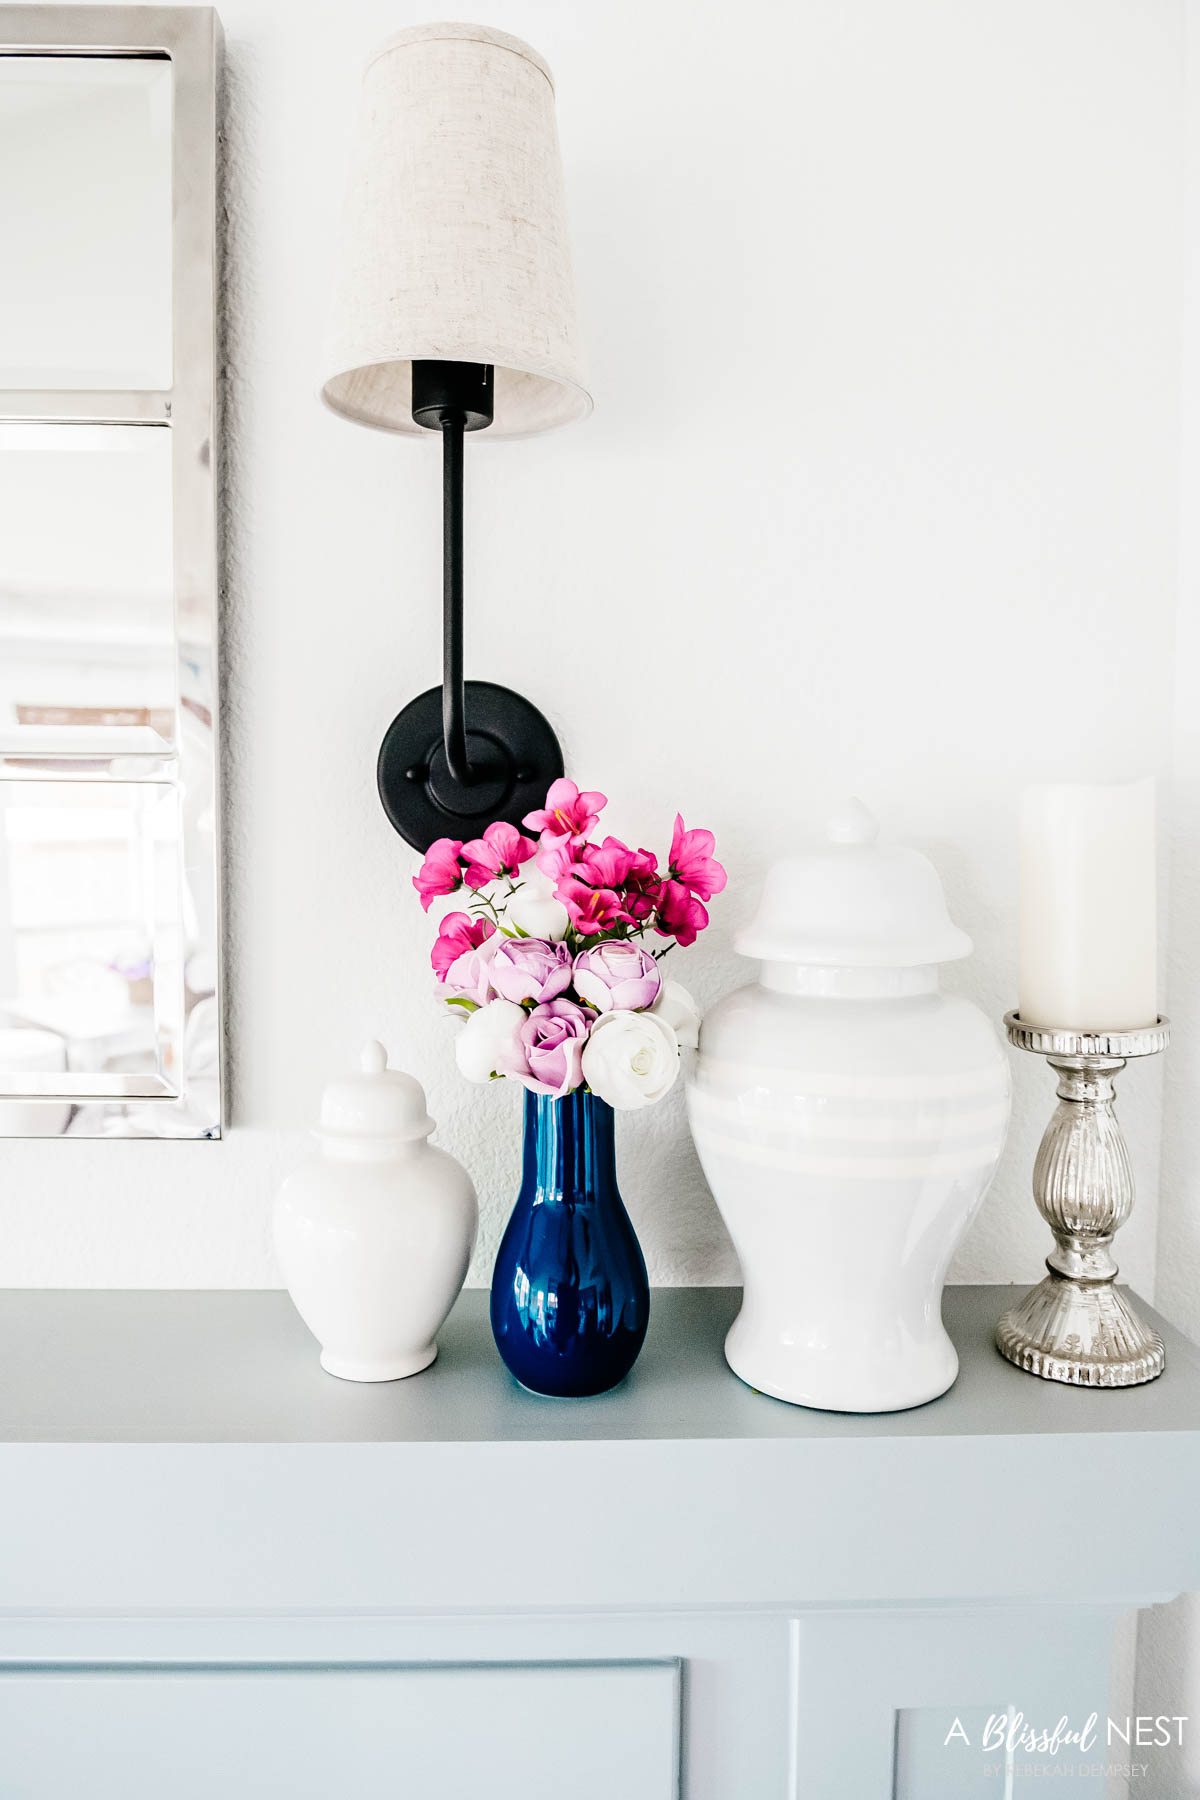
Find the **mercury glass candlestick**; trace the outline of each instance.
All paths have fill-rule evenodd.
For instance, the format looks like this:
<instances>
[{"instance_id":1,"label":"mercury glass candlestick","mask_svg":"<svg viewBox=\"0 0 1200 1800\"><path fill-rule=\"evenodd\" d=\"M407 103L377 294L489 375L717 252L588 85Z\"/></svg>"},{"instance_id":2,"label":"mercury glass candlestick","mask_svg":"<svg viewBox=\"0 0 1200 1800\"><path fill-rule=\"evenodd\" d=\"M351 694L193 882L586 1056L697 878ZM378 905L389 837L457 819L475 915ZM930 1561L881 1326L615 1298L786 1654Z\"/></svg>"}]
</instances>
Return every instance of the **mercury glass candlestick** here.
<instances>
[{"instance_id":1,"label":"mercury glass candlestick","mask_svg":"<svg viewBox=\"0 0 1200 1800\"><path fill-rule=\"evenodd\" d=\"M1033 1173L1033 1195L1057 1242L1047 1261L1047 1277L999 1321L996 1344L1006 1359L1032 1374L1074 1385L1122 1387L1146 1383L1162 1373L1166 1357L1161 1336L1146 1326L1114 1284L1119 1269L1110 1252L1115 1233L1131 1214L1135 1187L1128 1151L1116 1117L1114 1078L1129 1059L1161 1052L1169 1042L1169 1021L1160 1017L1152 1027L1126 1031L1085 1033L1025 1024L1015 1011L1004 1019L1010 1043L1044 1056L1058 1075L1059 1103L1040 1144Z\"/></svg>"}]
</instances>

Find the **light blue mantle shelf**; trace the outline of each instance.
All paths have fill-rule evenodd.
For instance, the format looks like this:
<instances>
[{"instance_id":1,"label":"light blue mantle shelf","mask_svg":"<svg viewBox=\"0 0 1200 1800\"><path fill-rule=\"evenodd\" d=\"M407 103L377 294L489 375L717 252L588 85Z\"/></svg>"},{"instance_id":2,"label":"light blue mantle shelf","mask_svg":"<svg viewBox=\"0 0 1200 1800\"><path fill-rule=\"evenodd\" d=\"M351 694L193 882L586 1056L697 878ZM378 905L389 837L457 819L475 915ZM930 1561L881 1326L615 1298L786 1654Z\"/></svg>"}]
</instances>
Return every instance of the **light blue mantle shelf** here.
<instances>
[{"instance_id":1,"label":"light blue mantle shelf","mask_svg":"<svg viewBox=\"0 0 1200 1800\"><path fill-rule=\"evenodd\" d=\"M1036 1724L1124 1714L1129 1698L1112 1689L1113 1646L1127 1610L1200 1587L1200 1355L1161 1320L1169 1364L1160 1382L1129 1392L1080 1392L1021 1375L993 1351L990 1332L1014 1291L956 1287L944 1307L963 1367L951 1393L909 1414L854 1418L795 1409L747 1390L725 1368L720 1347L738 1300L730 1290L658 1291L645 1354L621 1390L591 1401L540 1401L515 1387L491 1347L485 1293L464 1294L442 1335L438 1364L409 1382L359 1388L324 1375L313 1342L281 1292L0 1293L0 1789L44 1800L259 1800L440 1794L528 1800L532 1768L568 1769L574 1800L994 1800L996 1764L980 1748L989 1715L1014 1703ZM1055 1783L1056 1793L1097 1792L1083 1772Z\"/></svg>"},{"instance_id":2,"label":"light blue mantle shelf","mask_svg":"<svg viewBox=\"0 0 1200 1800\"><path fill-rule=\"evenodd\" d=\"M960 1377L945 1397L906 1412L869 1415L829 1413L789 1405L756 1393L731 1374L722 1356L723 1339L740 1303L740 1289L725 1288L656 1289L647 1346L630 1377L611 1393L582 1401L545 1399L525 1392L507 1374L492 1345L485 1290L464 1291L439 1337L439 1357L430 1369L408 1380L371 1384L344 1383L320 1370L314 1341L282 1290L0 1290L0 1443L287 1444L603 1443L653 1440L869 1444L918 1439L1033 1439L1070 1435L1200 1434L1200 1350L1154 1314L1170 1350L1167 1374L1145 1387L1113 1391L1074 1389L1017 1372L992 1347L994 1322L1023 1290L1001 1286L950 1286L945 1293L944 1317L961 1359Z\"/></svg>"},{"instance_id":3,"label":"light blue mantle shelf","mask_svg":"<svg viewBox=\"0 0 1200 1800\"><path fill-rule=\"evenodd\" d=\"M832 1415L789 1406L750 1391L726 1370L720 1346L739 1299L734 1289L657 1290L647 1347L628 1382L610 1395L583 1401L543 1400L520 1391L498 1361L489 1336L486 1293L465 1292L441 1335L438 1363L410 1381L361 1387L323 1374L311 1338L282 1292L8 1292L0 1295L0 1532L25 1550L7 1565L0 1605L27 1607L348 1605L405 1609L898 1603L924 1599L1165 1597L1200 1585L1200 1353L1162 1321L1168 1372L1151 1386L1118 1392L1074 1390L1017 1372L991 1348L991 1328L1015 1289L950 1287L944 1313L962 1363L958 1384L942 1399L901 1415Z\"/></svg>"}]
</instances>

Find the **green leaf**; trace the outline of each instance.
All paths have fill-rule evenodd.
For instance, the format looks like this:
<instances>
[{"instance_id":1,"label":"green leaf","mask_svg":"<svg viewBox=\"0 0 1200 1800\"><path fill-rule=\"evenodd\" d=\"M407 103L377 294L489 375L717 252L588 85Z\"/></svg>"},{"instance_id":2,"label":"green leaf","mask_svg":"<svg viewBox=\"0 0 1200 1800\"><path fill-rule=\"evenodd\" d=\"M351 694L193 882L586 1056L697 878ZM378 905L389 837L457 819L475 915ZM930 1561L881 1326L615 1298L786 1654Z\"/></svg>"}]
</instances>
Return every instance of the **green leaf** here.
<instances>
[{"instance_id":1,"label":"green leaf","mask_svg":"<svg viewBox=\"0 0 1200 1800\"><path fill-rule=\"evenodd\" d=\"M479 1010L478 1003L464 996L447 999L445 1003L447 1006L460 1008L469 1013Z\"/></svg>"}]
</instances>

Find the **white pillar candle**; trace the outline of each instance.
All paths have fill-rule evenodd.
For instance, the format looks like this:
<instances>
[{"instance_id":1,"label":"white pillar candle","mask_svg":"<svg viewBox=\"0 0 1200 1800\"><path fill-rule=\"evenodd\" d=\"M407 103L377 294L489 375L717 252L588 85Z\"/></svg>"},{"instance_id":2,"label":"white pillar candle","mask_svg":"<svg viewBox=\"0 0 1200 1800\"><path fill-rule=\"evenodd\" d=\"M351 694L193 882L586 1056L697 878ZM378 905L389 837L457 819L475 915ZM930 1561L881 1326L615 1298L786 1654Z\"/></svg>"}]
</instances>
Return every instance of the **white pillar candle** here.
<instances>
[{"instance_id":1,"label":"white pillar candle","mask_svg":"<svg viewBox=\"0 0 1200 1800\"><path fill-rule=\"evenodd\" d=\"M1157 1017L1155 783L1149 779L1115 786L1049 785L1027 789L1023 799L1021 827L1021 940L1019 1011L1024 1023L1083 1031L1134 1029L1153 1023Z\"/></svg>"}]
</instances>

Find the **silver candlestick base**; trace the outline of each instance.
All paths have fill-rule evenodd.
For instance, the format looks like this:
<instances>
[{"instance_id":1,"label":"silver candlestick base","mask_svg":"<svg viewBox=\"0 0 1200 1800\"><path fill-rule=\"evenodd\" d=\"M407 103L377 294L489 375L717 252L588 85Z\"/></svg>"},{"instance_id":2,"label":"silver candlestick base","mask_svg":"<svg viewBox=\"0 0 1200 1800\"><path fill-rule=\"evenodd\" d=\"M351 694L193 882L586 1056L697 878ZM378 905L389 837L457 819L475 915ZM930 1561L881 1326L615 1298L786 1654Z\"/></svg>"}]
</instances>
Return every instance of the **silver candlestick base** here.
<instances>
[{"instance_id":1,"label":"silver candlestick base","mask_svg":"<svg viewBox=\"0 0 1200 1800\"><path fill-rule=\"evenodd\" d=\"M1034 1199L1056 1238L1055 1248L1047 1259L1047 1277L1000 1320L995 1340L1002 1355L1016 1366L1044 1378L1078 1385L1122 1387L1146 1383L1162 1373L1166 1357L1161 1337L1142 1322L1113 1284L1119 1270L1109 1251L1114 1237L1133 1209L1134 1184L1128 1151L1116 1118L1114 1079L1128 1059L1157 1053L1169 1043L1169 1022L1163 1018L1145 1029L1108 1033L1083 1033L1025 1025L1015 1011L1004 1018L1010 1043L1044 1056L1059 1075L1059 1103L1039 1147L1033 1174Z\"/></svg>"}]
</instances>

